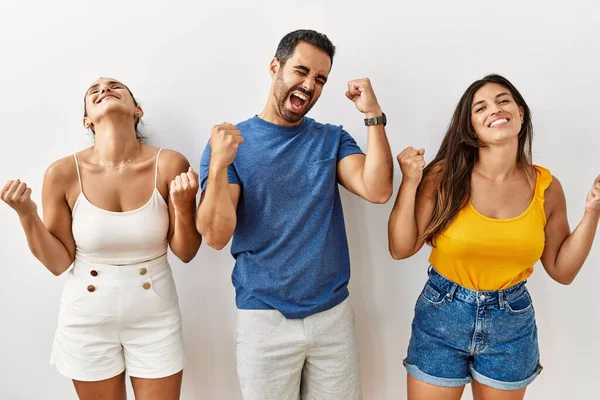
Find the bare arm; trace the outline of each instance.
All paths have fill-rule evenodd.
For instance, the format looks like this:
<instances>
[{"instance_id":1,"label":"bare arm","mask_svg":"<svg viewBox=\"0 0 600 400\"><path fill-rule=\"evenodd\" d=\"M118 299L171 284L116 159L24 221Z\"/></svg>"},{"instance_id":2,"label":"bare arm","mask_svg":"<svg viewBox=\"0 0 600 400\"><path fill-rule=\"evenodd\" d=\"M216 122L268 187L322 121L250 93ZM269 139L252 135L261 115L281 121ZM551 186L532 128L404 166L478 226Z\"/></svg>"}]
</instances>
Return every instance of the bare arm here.
<instances>
[{"instance_id":1,"label":"bare arm","mask_svg":"<svg viewBox=\"0 0 600 400\"><path fill-rule=\"evenodd\" d=\"M600 214L600 175L595 181L592 189L588 195L584 215L575 230L571 232L567 217L566 202L564 192L558 180L554 178L545 195L546 201L546 212L548 216L545 232L546 240L544 250L541 259L543 265L548 274L556 281L563 284L569 284L573 281L583 265L591 249L597 228Z\"/></svg>"},{"instance_id":2,"label":"bare arm","mask_svg":"<svg viewBox=\"0 0 600 400\"><path fill-rule=\"evenodd\" d=\"M190 168L188 160L180 153L163 149L160 165L160 174L166 182L170 182L168 199L169 215L169 224L168 239L170 248L177 257L185 263L191 261L197 253L202 241L202 237L195 227L196 196L198 189L198 176L194 170Z\"/></svg>"},{"instance_id":3,"label":"bare arm","mask_svg":"<svg viewBox=\"0 0 600 400\"><path fill-rule=\"evenodd\" d=\"M342 159L338 164L337 168L338 180L346 189L355 194L372 203L383 204L389 200L393 191L392 184L393 170L391 152L385 131L383 125L368 126L368 133L367 152L366 156L361 154L353 154Z\"/></svg>"},{"instance_id":4,"label":"bare arm","mask_svg":"<svg viewBox=\"0 0 600 400\"><path fill-rule=\"evenodd\" d=\"M75 168L68 162L73 160L68 158L58 161L49 167L45 174L42 193L42 200L44 223L39 217L36 204L30 199L31 191L24 182L16 181L9 181L2 190L0 197L10 206L16 210L25 233L29 247L33 255L51 272L57 276L66 271L73 262L75 257L75 244L72 233L72 227L71 210L65 197L65 168Z\"/></svg>"},{"instance_id":5,"label":"bare arm","mask_svg":"<svg viewBox=\"0 0 600 400\"><path fill-rule=\"evenodd\" d=\"M210 170L206 189L202 194L201 202L198 210L197 227L205 238L209 246L219 250L225 247L233 235L237 221L237 206L241 189L239 185L229 184L227 180L227 171L218 171Z\"/></svg>"},{"instance_id":6,"label":"bare arm","mask_svg":"<svg viewBox=\"0 0 600 400\"><path fill-rule=\"evenodd\" d=\"M393 189L393 162L389 144L383 124L379 124L367 127L367 155L357 154L351 155L342 159L338 164L337 168L338 180L346 189L368 201L381 204L386 203L392 195ZM365 78L349 82L346 96L355 103L358 110L364 113L366 118L382 116L382 112L376 98L369 79Z\"/></svg>"},{"instance_id":7,"label":"bare arm","mask_svg":"<svg viewBox=\"0 0 600 400\"><path fill-rule=\"evenodd\" d=\"M424 246L423 234L431 218L434 207L434 196L437 176L434 169L426 176L421 184L422 174L425 164L423 156L425 150L409 147L398 155L398 159L402 172L402 180L397 197L388 222L388 245L391 256L395 259L405 259L417 253Z\"/></svg>"},{"instance_id":8,"label":"bare arm","mask_svg":"<svg viewBox=\"0 0 600 400\"><path fill-rule=\"evenodd\" d=\"M208 245L218 250L224 248L231 238L235 229L237 221L237 207L241 189L239 185L228 183L228 166L233 162L238 148L244 141L238 129L231 124L223 124L213 127L211 134L211 155L206 188L203 192L198 210L196 223L197 229L205 239Z\"/></svg>"}]
</instances>

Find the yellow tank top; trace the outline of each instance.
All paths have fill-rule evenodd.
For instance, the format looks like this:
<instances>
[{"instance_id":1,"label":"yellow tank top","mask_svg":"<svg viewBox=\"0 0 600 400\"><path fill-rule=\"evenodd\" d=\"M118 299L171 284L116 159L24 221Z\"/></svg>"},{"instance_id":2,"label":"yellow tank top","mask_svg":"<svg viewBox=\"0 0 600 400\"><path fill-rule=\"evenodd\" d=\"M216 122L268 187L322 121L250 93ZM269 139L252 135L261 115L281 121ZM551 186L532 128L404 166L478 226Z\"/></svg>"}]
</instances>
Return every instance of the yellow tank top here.
<instances>
[{"instance_id":1,"label":"yellow tank top","mask_svg":"<svg viewBox=\"0 0 600 400\"><path fill-rule=\"evenodd\" d=\"M532 274L534 265L540 258L544 249L546 217L544 207L544 193L552 181L552 176L549 170L536 165L537 178L534 196L528 208L518 216L508 219L497 219L489 218L479 213L470 202L462 208L446 230L435 239L435 246L432 250L429 261L440 274L459 285L475 290L486 291L505 289L528 278Z\"/></svg>"}]
</instances>

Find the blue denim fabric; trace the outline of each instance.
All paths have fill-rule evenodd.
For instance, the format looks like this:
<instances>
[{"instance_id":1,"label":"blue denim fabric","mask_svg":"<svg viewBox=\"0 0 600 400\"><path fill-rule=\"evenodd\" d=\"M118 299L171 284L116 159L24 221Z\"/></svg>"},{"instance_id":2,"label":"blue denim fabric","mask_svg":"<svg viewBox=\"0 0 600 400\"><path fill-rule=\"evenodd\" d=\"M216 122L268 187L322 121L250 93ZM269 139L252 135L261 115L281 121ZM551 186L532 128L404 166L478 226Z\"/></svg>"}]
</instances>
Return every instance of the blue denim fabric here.
<instances>
[{"instance_id":1,"label":"blue denim fabric","mask_svg":"<svg viewBox=\"0 0 600 400\"><path fill-rule=\"evenodd\" d=\"M524 281L502 291L476 291L465 288L449 280L430 268L429 278L416 304L408 355L404 362L409 374L421 381L438 386L455 387L469 383L472 378L483 384L502 390L517 390L525 387L534 380L541 371L534 307Z\"/></svg>"}]
</instances>

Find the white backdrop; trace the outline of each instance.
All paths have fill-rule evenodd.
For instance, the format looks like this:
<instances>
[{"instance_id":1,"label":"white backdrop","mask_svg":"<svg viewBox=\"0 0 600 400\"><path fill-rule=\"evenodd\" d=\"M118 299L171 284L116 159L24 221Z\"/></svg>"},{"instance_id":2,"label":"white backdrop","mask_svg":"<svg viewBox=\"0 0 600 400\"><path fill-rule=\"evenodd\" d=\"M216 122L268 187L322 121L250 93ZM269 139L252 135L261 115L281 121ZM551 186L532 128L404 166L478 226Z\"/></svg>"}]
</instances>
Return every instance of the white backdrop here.
<instances>
[{"instance_id":1,"label":"white backdrop","mask_svg":"<svg viewBox=\"0 0 600 400\"><path fill-rule=\"evenodd\" d=\"M595 176L600 173L598 117L600 85L600 4L597 0L545 1L401 1L391 2L307 1L151 1L3 0L0 4L0 181L19 178L33 186L33 198L39 203L43 173L51 162L92 143L81 126L83 94L91 82L101 76L115 77L129 86L144 108L149 143L181 151L197 167L212 125L224 121L239 122L261 111L269 89L268 65L282 36L293 29L310 28L325 32L339 49L325 91L310 116L320 121L341 124L366 148L366 133L361 116L344 95L347 80L369 76L389 121L387 129L394 156L407 145L424 146L430 160L438 147L459 97L470 83L488 73L502 73L518 87L534 112L534 161L552 170L565 188L571 225L575 226L583 212L585 196ZM344 191L343 200L352 260L351 296L356 315L364 395L367 400L405 399L406 378L402 362L409 338L414 304L426 278L428 248L409 260L396 262L387 253L386 222L393 203L372 206ZM4 276L0 281L0 399L75 399L71 383L48 364L64 276L55 279L29 252L15 212L0 203L0 265ZM529 388L528 399L551 400L595 398L600 374L600 355L596 284L600 279L600 246L596 243L586 265L571 287L552 282L539 265L529 284L536 308L544 372ZM196 258L186 266L171 257L179 292L189 361L184 376L183 399L241 399L236 375L234 343L235 303L230 277L233 261L228 251L217 252L204 245ZM397 191L400 175L396 165L394 184Z\"/></svg>"}]
</instances>

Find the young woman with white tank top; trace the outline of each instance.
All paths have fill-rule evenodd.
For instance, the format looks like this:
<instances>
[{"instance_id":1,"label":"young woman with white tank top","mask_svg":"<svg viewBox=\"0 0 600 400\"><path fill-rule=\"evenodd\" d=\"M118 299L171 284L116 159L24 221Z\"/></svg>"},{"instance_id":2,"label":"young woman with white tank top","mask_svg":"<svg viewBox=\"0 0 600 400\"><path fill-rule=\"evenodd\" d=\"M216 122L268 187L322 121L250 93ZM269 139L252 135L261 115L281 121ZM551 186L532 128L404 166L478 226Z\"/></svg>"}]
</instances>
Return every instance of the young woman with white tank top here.
<instances>
[{"instance_id":1,"label":"young woman with white tank top","mask_svg":"<svg viewBox=\"0 0 600 400\"><path fill-rule=\"evenodd\" d=\"M142 144L137 126L143 113L127 86L113 79L100 78L87 90L84 100L84 125L95 134L95 146L53 163L45 173L42 199L44 222L38 217L36 204L30 198L31 191L24 182L9 180L0 193L1 198L17 211L33 254L55 275L60 275L71 267L61 301L51 361L62 374L72 379L80 399L126 399L125 370L130 375L136 399L179 399L185 357L183 346L181 317L175 285L166 254L168 246L184 262L189 262L199 250L201 238L195 227L195 200L198 188L198 177L182 154Z\"/></svg>"}]
</instances>

